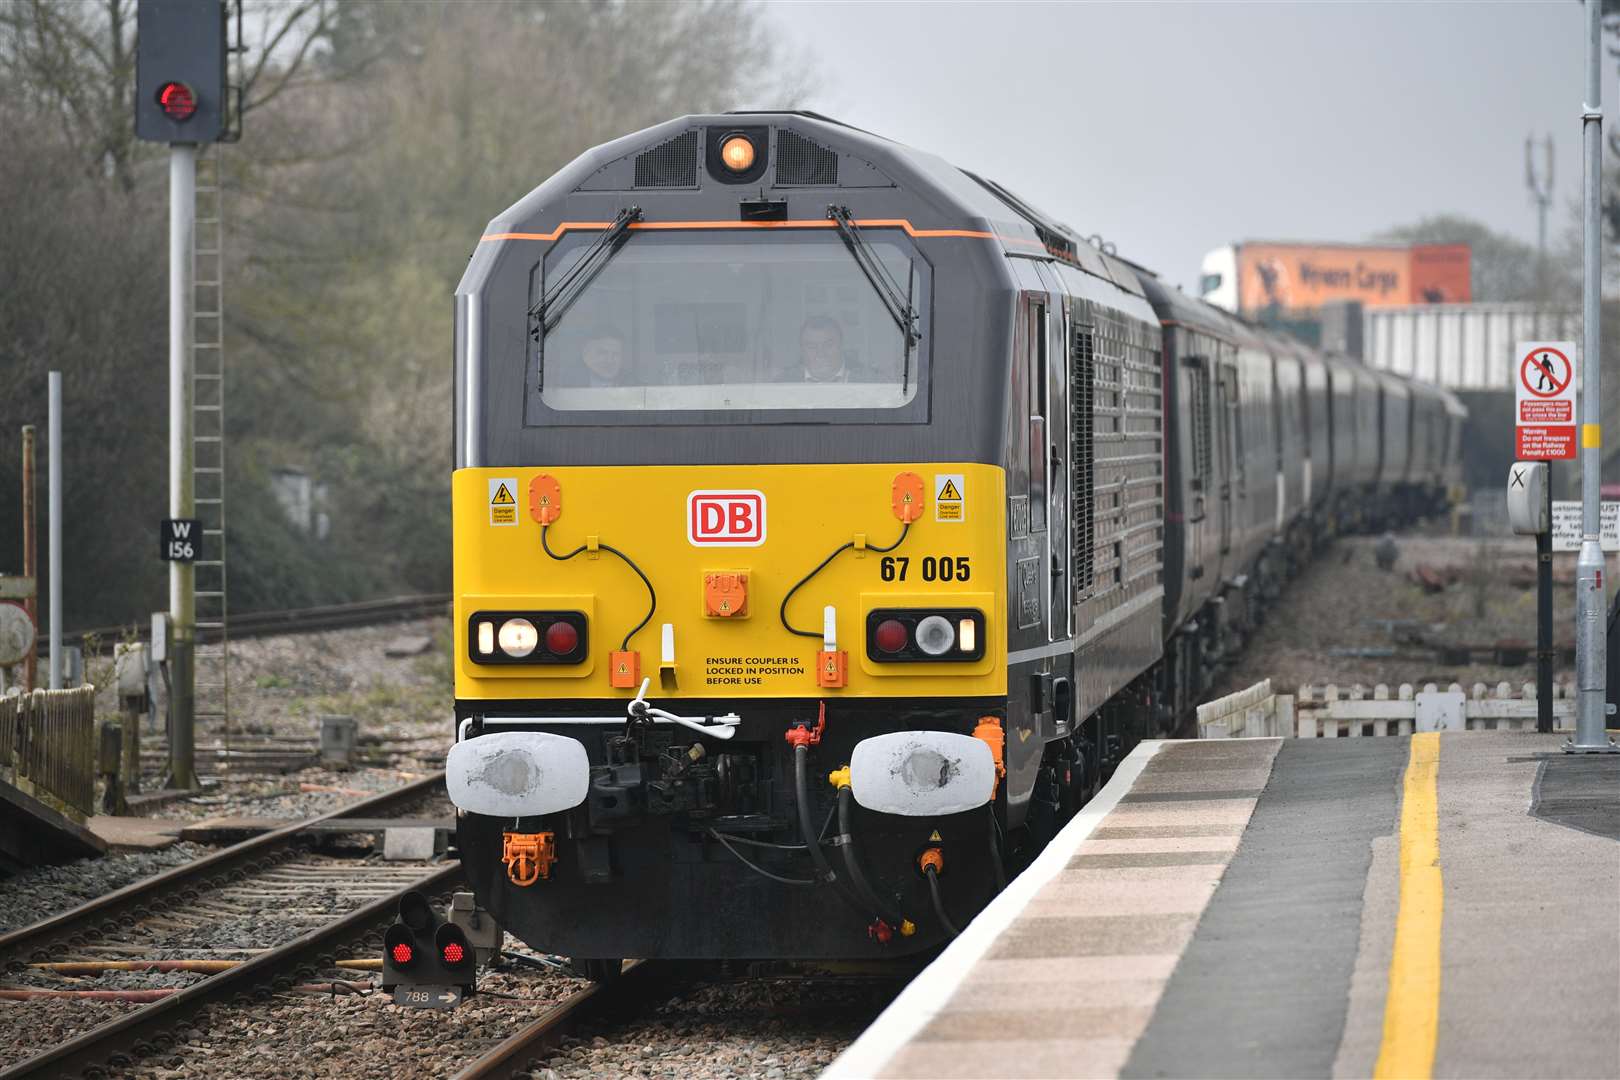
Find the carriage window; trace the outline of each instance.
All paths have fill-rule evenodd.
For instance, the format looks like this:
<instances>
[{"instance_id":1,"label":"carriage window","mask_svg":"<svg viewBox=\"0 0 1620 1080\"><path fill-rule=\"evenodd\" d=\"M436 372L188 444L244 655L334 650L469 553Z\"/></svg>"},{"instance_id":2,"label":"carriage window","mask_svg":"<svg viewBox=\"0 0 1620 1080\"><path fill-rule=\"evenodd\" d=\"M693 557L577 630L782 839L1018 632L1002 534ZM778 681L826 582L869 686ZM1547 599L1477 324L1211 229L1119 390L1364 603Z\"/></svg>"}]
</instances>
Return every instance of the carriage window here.
<instances>
[{"instance_id":1,"label":"carriage window","mask_svg":"<svg viewBox=\"0 0 1620 1080\"><path fill-rule=\"evenodd\" d=\"M897 322L855 258L835 231L805 231L747 235L634 232L531 350L540 375L541 399L554 410L673 411L837 410L899 408L918 394L928 325L921 264L900 239L863 237L919 315L925 338L909 348ZM590 246L586 235L547 259L543 275L553 281L567 272ZM537 273L530 302L544 292Z\"/></svg>"}]
</instances>

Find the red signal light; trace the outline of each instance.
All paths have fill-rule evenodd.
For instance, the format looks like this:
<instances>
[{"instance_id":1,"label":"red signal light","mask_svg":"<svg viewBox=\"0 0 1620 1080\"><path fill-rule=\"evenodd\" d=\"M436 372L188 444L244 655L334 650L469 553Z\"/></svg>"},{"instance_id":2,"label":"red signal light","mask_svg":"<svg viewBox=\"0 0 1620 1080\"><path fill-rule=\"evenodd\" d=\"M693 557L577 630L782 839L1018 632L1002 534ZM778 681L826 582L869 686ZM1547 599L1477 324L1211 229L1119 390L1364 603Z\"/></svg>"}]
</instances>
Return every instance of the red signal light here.
<instances>
[{"instance_id":1,"label":"red signal light","mask_svg":"<svg viewBox=\"0 0 1620 1080\"><path fill-rule=\"evenodd\" d=\"M451 964L460 964L464 958L465 952L461 943L456 941L449 941L443 947L442 954L445 962Z\"/></svg>"},{"instance_id":2,"label":"red signal light","mask_svg":"<svg viewBox=\"0 0 1620 1080\"><path fill-rule=\"evenodd\" d=\"M157 95L158 103L167 117L175 122L183 122L190 119L197 111L197 99L191 88L184 83L171 81L161 85Z\"/></svg>"},{"instance_id":3,"label":"red signal light","mask_svg":"<svg viewBox=\"0 0 1620 1080\"><path fill-rule=\"evenodd\" d=\"M405 942L398 942L392 946L391 955L393 962L399 966L405 966L411 963L414 957L414 951L411 945Z\"/></svg>"},{"instance_id":4,"label":"red signal light","mask_svg":"<svg viewBox=\"0 0 1620 1080\"><path fill-rule=\"evenodd\" d=\"M909 634L904 624L897 619L887 619L878 624L874 632L874 642L879 650L891 654L901 652L909 642Z\"/></svg>"},{"instance_id":5,"label":"red signal light","mask_svg":"<svg viewBox=\"0 0 1620 1080\"><path fill-rule=\"evenodd\" d=\"M565 656L574 652L578 645L579 639L578 631L571 623L564 621L552 622L545 632L546 649L554 655Z\"/></svg>"}]
</instances>

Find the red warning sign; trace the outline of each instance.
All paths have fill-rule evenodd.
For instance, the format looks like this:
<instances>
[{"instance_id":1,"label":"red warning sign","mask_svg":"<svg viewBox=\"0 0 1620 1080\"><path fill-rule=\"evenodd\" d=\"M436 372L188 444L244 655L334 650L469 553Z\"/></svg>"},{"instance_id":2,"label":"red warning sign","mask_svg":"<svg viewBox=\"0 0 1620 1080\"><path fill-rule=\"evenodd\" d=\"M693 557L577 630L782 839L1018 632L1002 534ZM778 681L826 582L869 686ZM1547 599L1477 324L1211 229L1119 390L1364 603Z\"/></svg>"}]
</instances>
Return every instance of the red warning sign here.
<instances>
[{"instance_id":1,"label":"red warning sign","mask_svg":"<svg viewBox=\"0 0 1620 1080\"><path fill-rule=\"evenodd\" d=\"M1575 412L1575 347L1573 342L1523 342L1518 345L1517 353L1515 454L1519 460L1542 461L1574 459L1577 455Z\"/></svg>"}]
</instances>

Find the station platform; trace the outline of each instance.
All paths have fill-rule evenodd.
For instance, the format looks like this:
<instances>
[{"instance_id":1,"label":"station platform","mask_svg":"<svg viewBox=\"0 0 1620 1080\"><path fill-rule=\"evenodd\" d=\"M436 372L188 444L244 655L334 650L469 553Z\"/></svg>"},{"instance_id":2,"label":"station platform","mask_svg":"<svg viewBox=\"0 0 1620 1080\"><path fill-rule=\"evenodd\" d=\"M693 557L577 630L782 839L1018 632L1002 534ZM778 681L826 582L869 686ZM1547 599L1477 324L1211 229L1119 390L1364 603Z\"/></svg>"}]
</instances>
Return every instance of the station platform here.
<instances>
[{"instance_id":1,"label":"station platform","mask_svg":"<svg viewBox=\"0 0 1620 1080\"><path fill-rule=\"evenodd\" d=\"M1252 739L1143 743L1126 759L1107 786L829 1068L827 1077L1620 1077L1620 757L1561 754L1562 735L1478 731L1336 740Z\"/></svg>"}]
</instances>

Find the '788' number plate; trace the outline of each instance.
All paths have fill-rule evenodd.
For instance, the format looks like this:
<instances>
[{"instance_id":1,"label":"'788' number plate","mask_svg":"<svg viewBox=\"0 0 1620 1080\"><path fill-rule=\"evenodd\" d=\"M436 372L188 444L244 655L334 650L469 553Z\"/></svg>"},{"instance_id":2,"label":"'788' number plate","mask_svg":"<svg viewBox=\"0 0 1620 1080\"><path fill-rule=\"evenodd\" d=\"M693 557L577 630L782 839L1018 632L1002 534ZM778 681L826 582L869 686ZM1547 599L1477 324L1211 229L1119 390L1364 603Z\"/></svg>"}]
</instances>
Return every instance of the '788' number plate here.
<instances>
[{"instance_id":1,"label":"'788' number plate","mask_svg":"<svg viewBox=\"0 0 1620 1080\"><path fill-rule=\"evenodd\" d=\"M458 986L397 986L394 991L393 1003L404 1007L448 1010L454 1008L462 1001L464 993L463 988Z\"/></svg>"}]
</instances>

